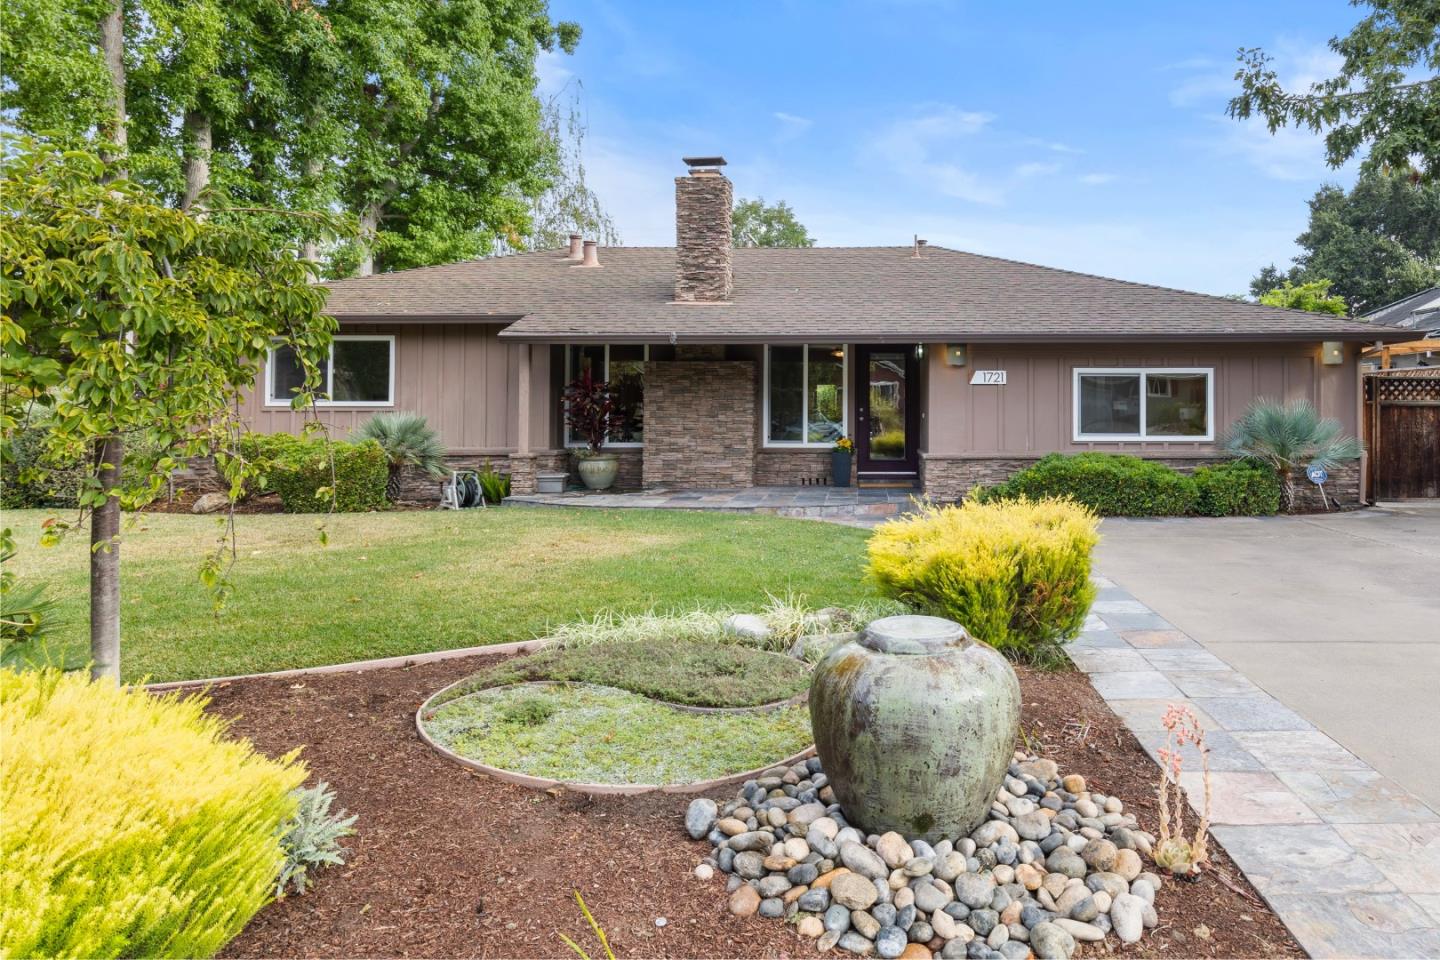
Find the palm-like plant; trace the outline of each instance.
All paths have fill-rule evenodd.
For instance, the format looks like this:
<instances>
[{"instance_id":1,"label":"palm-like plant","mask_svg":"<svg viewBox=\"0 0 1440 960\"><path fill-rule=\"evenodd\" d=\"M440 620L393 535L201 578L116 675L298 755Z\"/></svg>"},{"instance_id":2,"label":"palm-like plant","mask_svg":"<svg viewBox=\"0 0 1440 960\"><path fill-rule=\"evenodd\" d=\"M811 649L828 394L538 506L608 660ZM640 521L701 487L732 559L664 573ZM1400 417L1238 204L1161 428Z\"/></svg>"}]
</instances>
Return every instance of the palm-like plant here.
<instances>
[{"instance_id":1,"label":"palm-like plant","mask_svg":"<svg viewBox=\"0 0 1440 960\"><path fill-rule=\"evenodd\" d=\"M359 441L374 439L382 447L388 459L387 498L393 502L399 498L401 470L408 465L417 466L433 477L439 478L445 475L445 448L437 433L429 428L425 417L419 414L398 412L375 415L355 430L353 438Z\"/></svg>"},{"instance_id":2,"label":"palm-like plant","mask_svg":"<svg viewBox=\"0 0 1440 960\"><path fill-rule=\"evenodd\" d=\"M1229 453L1266 464L1276 473L1281 485L1283 511L1292 513L1295 503L1295 470L1311 464L1333 470L1340 462L1358 459L1364 450L1355 437L1343 436L1341 424L1333 418L1321 418L1310 402L1301 400L1285 403L1261 398L1254 402L1228 432L1224 445Z\"/></svg>"}]
</instances>

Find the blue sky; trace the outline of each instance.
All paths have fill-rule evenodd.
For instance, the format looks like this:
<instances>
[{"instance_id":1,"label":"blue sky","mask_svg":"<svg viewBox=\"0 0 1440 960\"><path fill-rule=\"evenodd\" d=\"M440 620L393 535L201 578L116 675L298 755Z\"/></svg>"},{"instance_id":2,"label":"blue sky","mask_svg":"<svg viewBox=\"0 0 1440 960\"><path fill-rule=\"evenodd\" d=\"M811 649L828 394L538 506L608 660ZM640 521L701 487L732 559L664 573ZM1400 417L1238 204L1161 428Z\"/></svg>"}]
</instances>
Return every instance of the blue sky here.
<instances>
[{"instance_id":1,"label":"blue sky","mask_svg":"<svg viewBox=\"0 0 1440 960\"><path fill-rule=\"evenodd\" d=\"M1225 117L1238 46L1262 46L1274 53L1286 84L1324 77L1337 62L1324 42L1349 30L1360 14L1341 0L1001 4L936 0L820 3L691 3L600 0L551 0L552 15L581 22L585 33L575 56L549 55L541 63L542 91L577 90L590 127L585 155L590 181L615 219L624 244L673 244L673 177L683 172L681 155L723 153L738 196L787 200L822 245L906 245L916 232L933 243L1088 272L1221 294L1245 291L1251 275L1265 262L1287 262L1306 220L1306 201L1323 181L1353 182L1354 169L1327 169L1318 136L1286 129L1272 137L1259 122L1240 123Z\"/></svg>"}]
</instances>

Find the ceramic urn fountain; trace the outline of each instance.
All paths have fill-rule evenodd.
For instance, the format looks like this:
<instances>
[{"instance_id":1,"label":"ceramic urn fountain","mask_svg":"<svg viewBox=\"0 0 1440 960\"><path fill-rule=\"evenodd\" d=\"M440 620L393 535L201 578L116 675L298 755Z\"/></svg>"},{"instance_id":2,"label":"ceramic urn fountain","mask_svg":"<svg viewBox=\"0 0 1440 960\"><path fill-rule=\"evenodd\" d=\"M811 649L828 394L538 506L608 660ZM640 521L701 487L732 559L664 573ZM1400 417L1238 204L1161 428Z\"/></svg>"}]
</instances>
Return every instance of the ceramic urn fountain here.
<instances>
[{"instance_id":1,"label":"ceramic urn fountain","mask_svg":"<svg viewBox=\"0 0 1440 960\"><path fill-rule=\"evenodd\" d=\"M990 646L973 640L961 625L935 616L898 616L875 620L858 639L833 649L816 668L808 698L817 749L825 771L848 821L872 834L895 830L908 838L938 839L966 836L983 821L1015 749L1021 702L1018 680L1007 660Z\"/></svg>"}]
</instances>

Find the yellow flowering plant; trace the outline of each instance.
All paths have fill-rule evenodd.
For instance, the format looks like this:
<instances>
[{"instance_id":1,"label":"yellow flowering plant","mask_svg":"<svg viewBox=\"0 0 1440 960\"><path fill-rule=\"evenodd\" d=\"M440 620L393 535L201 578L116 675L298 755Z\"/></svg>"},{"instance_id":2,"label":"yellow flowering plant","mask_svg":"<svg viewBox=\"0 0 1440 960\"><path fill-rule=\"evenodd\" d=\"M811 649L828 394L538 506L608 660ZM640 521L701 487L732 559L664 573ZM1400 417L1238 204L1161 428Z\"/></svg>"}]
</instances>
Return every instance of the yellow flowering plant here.
<instances>
[{"instance_id":1,"label":"yellow flowering plant","mask_svg":"<svg viewBox=\"0 0 1440 960\"><path fill-rule=\"evenodd\" d=\"M210 957L222 948L273 896L285 857L280 840L284 824L293 816L305 770L292 753L275 761L258 754L248 741L225 737L226 721L204 711L204 698L174 694L161 697L53 670L19 672L0 669L0 792L4 806L0 841L0 957Z\"/></svg>"},{"instance_id":2,"label":"yellow flowering plant","mask_svg":"<svg viewBox=\"0 0 1440 960\"><path fill-rule=\"evenodd\" d=\"M850 453L854 451L854 442L852 438L845 436L836 441L833 448L837 452Z\"/></svg>"}]
</instances>

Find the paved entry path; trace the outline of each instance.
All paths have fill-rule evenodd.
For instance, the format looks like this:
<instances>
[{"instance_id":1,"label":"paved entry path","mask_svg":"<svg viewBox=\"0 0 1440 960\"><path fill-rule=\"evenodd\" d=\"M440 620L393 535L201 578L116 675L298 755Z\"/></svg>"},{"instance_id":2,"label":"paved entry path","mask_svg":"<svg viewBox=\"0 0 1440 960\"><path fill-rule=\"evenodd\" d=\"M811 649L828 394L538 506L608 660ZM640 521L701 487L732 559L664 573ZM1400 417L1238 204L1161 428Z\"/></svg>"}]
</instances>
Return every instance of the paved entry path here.
<instances>
[{"instance_id":1,"label":"paved entry path","mask_svg":"<svg viewBox=\"0 0 1440 960\"><path fill-rule=\"evenodd\" d=\"M1098 561L1100 596L1070 655L1151 752L1164 744L1159 718L1170 703L1189 703L1206 729L1212 750L1214 833L1313 957L1440 957L1440 570L1440 506L1388 508L1327 517L1205 520L1105 521ZM1183 777L1192 798L1202 794L1193 756Z\"/></svg>"}]
</instances>

